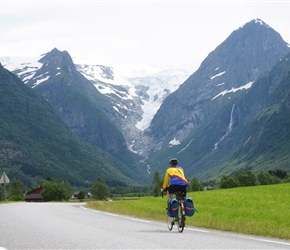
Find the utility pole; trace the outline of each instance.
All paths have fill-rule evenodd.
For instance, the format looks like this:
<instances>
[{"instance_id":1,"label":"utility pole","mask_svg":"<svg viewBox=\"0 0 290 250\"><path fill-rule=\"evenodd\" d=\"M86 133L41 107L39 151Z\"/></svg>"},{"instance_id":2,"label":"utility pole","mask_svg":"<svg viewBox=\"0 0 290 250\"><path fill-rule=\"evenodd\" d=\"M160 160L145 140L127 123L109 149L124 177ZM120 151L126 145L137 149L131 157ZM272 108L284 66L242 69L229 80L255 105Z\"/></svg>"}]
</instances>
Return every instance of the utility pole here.
<instances>
[{"instance_id":1,"label":"utility pole","mask_svg":"<svg viewBox=\"0 0 290 250\"><path fill-rule=\"evenodd\" d=\"M10 183L10 181L8 177L4 171L0 179L0 184L4 184L4 197L6 201L7 195L6 188L6 184Z\"/></svg>"}]
</instances>

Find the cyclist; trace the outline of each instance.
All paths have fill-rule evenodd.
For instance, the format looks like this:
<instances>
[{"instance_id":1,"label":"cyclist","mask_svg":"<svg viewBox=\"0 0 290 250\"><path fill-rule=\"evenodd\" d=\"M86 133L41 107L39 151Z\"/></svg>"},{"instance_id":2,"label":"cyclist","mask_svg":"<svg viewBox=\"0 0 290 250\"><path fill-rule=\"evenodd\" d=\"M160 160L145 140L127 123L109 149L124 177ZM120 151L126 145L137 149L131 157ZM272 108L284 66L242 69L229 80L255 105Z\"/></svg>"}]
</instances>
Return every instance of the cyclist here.
<instances>
[{"instance_id":1,"label":"cyclist","mask_svg":"<svg viewBox=\"0 0 290 250\"><path fill-rule=\"evenodd\" d=\"M162 187L160 192L167 191L167 195L168 201L171 197L172 199L172 194L178 192L176 191L180 191L184 192L185 197L186 195L186 188L188 185L188 180L185 178L184 171L178 164L178 159L174 158L169 161L170 167L166 170Z\"/></svg>"}]
</instances>

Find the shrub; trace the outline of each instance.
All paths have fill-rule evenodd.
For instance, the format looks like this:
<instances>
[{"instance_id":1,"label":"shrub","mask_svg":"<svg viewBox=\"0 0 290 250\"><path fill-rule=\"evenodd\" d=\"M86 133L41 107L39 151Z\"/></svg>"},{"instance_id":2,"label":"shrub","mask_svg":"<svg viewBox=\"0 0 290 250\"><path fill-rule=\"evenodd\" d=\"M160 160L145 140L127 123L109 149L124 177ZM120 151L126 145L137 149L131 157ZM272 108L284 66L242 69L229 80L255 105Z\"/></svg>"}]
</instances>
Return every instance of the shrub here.
<instances>
[{"instance_id":1,"label":"shrub","mask_svg":"<svg viewBox=\"0 0 290 250\"><path fill-rule=\"evenodd\" d=\"M77 199L82 200L85 198L85 194L84 191L81 190L78 194Z\"/></svg>"},{"instance_id":2,"label":"shrub","mask_svg":"<svg viewBox=\"0 0 290 250\"><path fill-rule=\"evenodd\" d=\"M251 171L243 171L245 172L240 172L235 175L239 182L239 186L255 186L259 184L256 175Z\"/></svg>"},{"instance_id":3,"label":"shrub","mask_svg":"<svg viewBox=\"0 0 290 250\"><path fill-rule=\"evenodd\" d=\"M192 179L190 183L190 186L192 191L199 191L203 190L203 184L198 180L199 179L195 177L193 178Z\"/></svg>"},{"instance_id":4,"label":"shrub","mask_svg":"<svg viewBox=\"0 0 290 250\"><path fill-rule=\"evenodd\" d=\"M261 172L257 175L258 182L259 180L260 185L267 185L279 183L279 180L274 176L269 173L263 171Z\"/></svg>"},{"instance_id":5,"label":"shrub","mask_svg":"<svg viewBox=\"0 0 290 250\"><path fill-rule=\"evenodd\" d=\"M109 197L110 193L108 187L104 181L104 180L99 177L98 177L96 182L95 182L91 188L91 191L93 198L100 200L103 200Z\"/></svg>"},{"instance_id":6,"label":"shrub","mask_svg":"<svg viewBox=\"0 0 290 250\"><path fill-rule=\"evenodd\" d=\"M227 175L223 175L225 176L222 176L219 187L222 188L230 188L237 187L239 186L239 182L235 176Z\"/></svg>"}]
</instances>

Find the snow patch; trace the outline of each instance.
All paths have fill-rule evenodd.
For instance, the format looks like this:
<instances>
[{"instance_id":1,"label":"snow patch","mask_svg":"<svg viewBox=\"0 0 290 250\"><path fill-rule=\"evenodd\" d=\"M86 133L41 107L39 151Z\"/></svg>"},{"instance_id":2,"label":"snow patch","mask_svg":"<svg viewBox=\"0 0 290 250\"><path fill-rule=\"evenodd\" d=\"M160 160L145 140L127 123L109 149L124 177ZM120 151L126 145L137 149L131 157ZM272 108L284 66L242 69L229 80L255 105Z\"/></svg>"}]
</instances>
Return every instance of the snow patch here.
<instances>
[{"instance_id":1,"label":"snow patch","mask_svg":"<svg viewBox=\"0 0 290 250\"><path fill-rule=\"evenodd\" d=\"M175 146L180 144L180 142L178 139L177 141L175 137L174 139L169 142L170 146L170 147Z\"/></svg>"},{"instance_id":2,"label":"snow patch","mask_svg":"<svg viewBox=\"0 0 290 250\"><path fill-rule=\"evenodd\" d=\"M254 82L250 82L238 88L234 88L234 87L230 90L225 90L220 93L211 99L213 100L220 96L223 96L228 93L235 93L235 92L240 90L247 89L251 88L251 87L253 83Z\"/></svg>"},{"instance_id":3,"label":"snow patch","mask_svg":"<svg viewBox=\"0 0 290 250\"><path fill-rule=\"evenodd\" d=\"M119 113L120 113L119 109L115 106L113 106L114 109Z\"/></svg>"},{"instance_id":4,"label":"snow patch","mask_svg":"<svg viewBox=\"0 0 290 250\"><path fill-rule=\"evenodd\" d=\"M215 78L224 74L225 74L225 71L222 72L217 74L211 77L211 80Z\"/></svg>"},{"instance_id":5,"label":"snow patch","mask_svg":"<svg viewBox=\"0 0 290 250\"><path fill-rule=\"evenodd\" d=\"M36 87L37 86L43 82L48 80L50 77L51 76L47 76L45 77L44 77L38 80L35 81L37 82L33 84L32 88ZM43 76L40 76L36 78L42 77Z\"/></svg>"}]
</instances>

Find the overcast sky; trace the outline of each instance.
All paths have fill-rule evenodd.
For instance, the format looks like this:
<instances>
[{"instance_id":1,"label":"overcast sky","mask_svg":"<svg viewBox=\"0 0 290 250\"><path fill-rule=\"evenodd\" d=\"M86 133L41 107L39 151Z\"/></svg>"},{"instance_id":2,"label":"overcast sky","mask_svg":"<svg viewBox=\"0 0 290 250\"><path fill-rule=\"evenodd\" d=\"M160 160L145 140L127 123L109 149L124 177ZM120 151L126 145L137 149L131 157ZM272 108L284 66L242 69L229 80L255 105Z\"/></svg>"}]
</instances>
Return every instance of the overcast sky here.
<instances>
[{"instance_id":1,"label":"overcast sky","mask_svg":"<svg viewBox=\"0 0 290 250\"><path fill-rule=\"evenodd\" d=\"M112 1L108 0L104 1L52 1L28 1L0 0L0 56L36 56L50 51L55 47L61 51L66 50L73 56L83 57L93 63L111 66L123 63L130 64L164 64L177 65L187 63L200 64L207 55L221 43L236 29L255 18L260 18L279 33L286 42L290 43L290 1L161 1Z\"/></svg>"}]
</instances>

